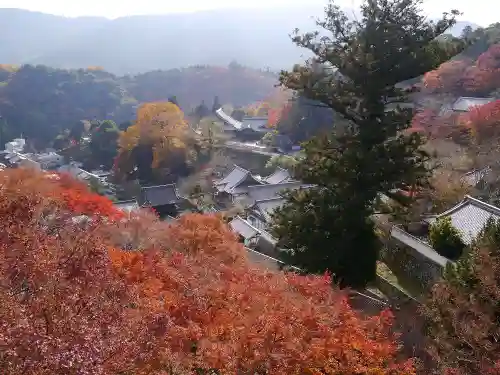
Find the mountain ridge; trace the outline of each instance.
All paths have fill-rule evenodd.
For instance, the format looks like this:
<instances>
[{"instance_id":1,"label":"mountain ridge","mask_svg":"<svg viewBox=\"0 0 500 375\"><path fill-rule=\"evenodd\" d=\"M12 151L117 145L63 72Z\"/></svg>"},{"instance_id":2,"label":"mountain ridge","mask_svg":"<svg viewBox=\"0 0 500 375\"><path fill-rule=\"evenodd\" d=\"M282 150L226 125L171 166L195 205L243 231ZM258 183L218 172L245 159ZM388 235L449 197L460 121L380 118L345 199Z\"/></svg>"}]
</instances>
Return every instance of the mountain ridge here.
<instances>
[{"instance_id":1,"label":"mountain ridge","mask_svg":"<svg viewBox=\"0 0 500 375\"><path fill-rule=\"evenodd\" d=\"M13 8L0 9L0 21L4 32L0 37L0 42L3 47L0 51L0 62L6 64L38 64L62 68L84 68L88 66L100 66L118 75L136 74L159 69L163 70L196 65L210 65L227 66L232 60L253 68L287 69L309 57L308 53L291 42L289 35L295 28L306 31L316 29L313 17L321 17L324 7L315 4L308 6L297 6L285 8L247 9L224 9L162 15L137 15L111 19L89 16L71 18ZM458 31L452 31L456 36L467 24L476 29L477 25L462 21L463 26L455 27ZM19 25L23 25L23 33L19 32Z\"/></svg>"}]
</instances>

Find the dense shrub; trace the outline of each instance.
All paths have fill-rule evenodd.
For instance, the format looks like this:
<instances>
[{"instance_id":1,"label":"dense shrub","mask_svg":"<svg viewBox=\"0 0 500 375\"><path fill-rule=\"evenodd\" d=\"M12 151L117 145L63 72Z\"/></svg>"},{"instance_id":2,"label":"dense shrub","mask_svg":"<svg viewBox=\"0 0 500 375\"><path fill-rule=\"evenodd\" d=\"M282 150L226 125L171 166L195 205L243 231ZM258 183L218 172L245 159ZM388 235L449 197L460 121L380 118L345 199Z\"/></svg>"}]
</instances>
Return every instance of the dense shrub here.
<instances>
[{"instance_id":1,"label":"dense shrub","mask_svg":"<svg viewBox=\"0 0 500 375\"><path fill-rule=\"evenodd\" d=\"M440 255L453 260L458 259L462 254L465 246L460 233L453 225L450 217L444 217L437 220L435 223L431 225L430 232L430 241L433 247Z\"/></svg>"}]
</instances>

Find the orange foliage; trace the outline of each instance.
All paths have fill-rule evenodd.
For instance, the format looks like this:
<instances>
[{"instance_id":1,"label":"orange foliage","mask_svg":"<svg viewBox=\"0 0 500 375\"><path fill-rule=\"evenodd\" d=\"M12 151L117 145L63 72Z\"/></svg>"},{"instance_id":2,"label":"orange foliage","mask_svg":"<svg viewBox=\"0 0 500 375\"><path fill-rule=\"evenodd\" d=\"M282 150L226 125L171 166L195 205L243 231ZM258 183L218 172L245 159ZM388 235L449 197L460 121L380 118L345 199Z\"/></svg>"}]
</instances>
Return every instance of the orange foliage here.
<instances>
[{"instance_id":1,"label":"orange foliage","mask_svg":"<svg viewBox=\"0 0 500 375\"><path fill-rule=\"evenodd\" d=\"M42 201L49 202L75 215L85 215L93 217L104 217L114 219L118 219L123 216L122 212L116 209L111 201L104 197L91 193L85 184L74 179L70 175L62 174L36 172L26 169L17 169L13 170L3 171L0 175L0 180L5 189L4 194L15 197L17 193L16 186L40 186L40 190L30 197L31 202L35 206ZM6 187L12 187L14 191L9 191ZM47 181L51 181L49 185Z\"/></svg>"},{"instance_id":2,"label":"orange foliage","mask_svg":"<svg viewBox=\"0 0 500 375\"><path fill-rule=\"evenodd\" d=\"M470 66L470 62L461 60L453 60L441 64L438 69L427 73L424 75L423 82L425 87L433 91L442 92L448 92L458 90L461 86L461 79L466 69Z\"/></svg>"},{"instance_id":3,"label":"orange foliage","mask_svg":"<svg viewBox=\"0 0 500 375\"><path fill-rule=\"evenodd\" d=\"M434 110L430 109L424 109L424 110L417 112L413 118L411 125L409 129L410 131L414 131L427 133L431 133L436 123L436 119L438 114Z\"/></svg>"},{"instance_id":4,"label":"orange foliage","mask_svg":"<svg viewBox=\"0 0 500 375\"><path fill-rule=\"evenodd\" d=\"M19 70L19 66L18 65L10 64L0 64L0 70L3 70L11 73L15 72Z\"/></svg>"},{"instance_id":5,"label":"orange foliage","mask_svg":"<svg viewBox=\"0 0 500 375\"><path fill-rule=\"evenodd\" d=\"M493 45L485 52L478 57L476 65L481 69L485 70L489 70L491 71L500 69L500 44Z\"/></svg>"},{"instance_id":6,"label":"orange foliage","mask_svg":"<svg viewBox=\"0 0 500 375\"><path fill-rule=\"evenodd\" d=\"M92 222L84 228L80 224L50 225L46 220L56 220L67 211L66 200L56 200L52 191L71 183L64 178L56 179L33 177L23 171L6 171L1 173L3 194L0 199L0 212L4 229L0 234L0 341L2 345L2 368L6 374L44 375L62 373L110 375L119 373L184 375L217 369L219 374L271 374L275 375L352 374L415 375L411 361L402 361L397 357L398 347L391 332L392 315L388 312L366 319L351 309L343 292L332 289L330 276L302 276L262 270L247 261L244 249L226 225L216 216L188 215L170 225L161 222L146 213L134 213L129 220ZM119 250L126 244L137 251Z\"/></svg>"},{"instance_id":7,"label":"orange foliage","mask_svg":"<svg viewBox=\"0 0 500 375\"><path fill-rule=\"evenodd\" d=\"M288 102L279 108L269 110L268 115L268 126L274 128L277 126L280 121L288 115L291 109L291 104L292 103Z\"/></svg>"},{"instance_id":8,"label":"orange foliage","mask_svg":"<svg viewBox=\"0 0 500 375\"><path fill-rule=\"evenodd\" d=\"M281 115L281 112L285 106L287 106L288 101L291 95L288 91L280 88L273 91L271 95L265 99L261 101L249 106L246 111L247 115L252 116L263 116L276 117L277 114ZM272 125L272 121L268 124Z\"/></svg>"},{"instance_id":9,"label":"orange foliage","mask_svg":"<svg viewBox=\"0 0 500 375\"><path fill-rule=\"evenodd\" d=\"M484 105L471 108L468 112L460 116L460 122L471 130L473 135L479 140L488 139L497 139L500 134L500 100L497 100Z\"/></svg>"},{"instance_id":10,"label":"orange foliage","mask_svg":"<svg viewBox=\"0 0 500 375\"><path fill-rule=\"evenodd\" d=\"M152 147L153 155L152 168L157 168L170 162L174 159L187 159L192 156L189 150L186 146L186 142L188 137L188 126L183 114L178 106L170 102L156 102L154 103L146 103L140 106L137 112L137 118L135 124L127 128L127 130L121 133L118 143L119 145L119 152L115 161L115 167L120 172L124 174L130 172L133 168L133 163L130 162L132 151L139 145L147 145Z\"/></svg>"},{"instance_id":11,"label":"orange foliage","mask_svg":"<svg viewBox=\"0 0 500 375\"><path fill-rule=\"evenodd\" d=\"M454 60L444 63L436 70L426 73L423 80L424 86L435 92L456 93L466 93L480 95L486 94L496 89L500 86L500 44L491 45L487 51L480 55L475 63L467 60Z\"/></svg>"},{"instance_id":12,"label":"orange foliage","mask_svg":"<svg viewBox=\"0 0 500 375\"><path fill-rule=\"evenodd\" d=\"M123 217L123 213L115 208L112 201L105 197L91 193L85 184L74 179L70 175L59 174L58 185L60 187L53 190L53 194L56 199L61 199L70 211L80 215L97 216L116 219Z\"/></svg>"}]
</instances>

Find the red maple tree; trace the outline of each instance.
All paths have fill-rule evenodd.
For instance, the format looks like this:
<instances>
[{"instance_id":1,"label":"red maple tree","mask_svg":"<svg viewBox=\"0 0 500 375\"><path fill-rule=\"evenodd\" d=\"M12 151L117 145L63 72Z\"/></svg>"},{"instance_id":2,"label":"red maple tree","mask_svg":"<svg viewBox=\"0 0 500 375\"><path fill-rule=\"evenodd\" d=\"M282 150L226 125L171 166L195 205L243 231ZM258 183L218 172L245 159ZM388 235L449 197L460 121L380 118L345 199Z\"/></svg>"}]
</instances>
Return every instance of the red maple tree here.
<instances>
[{"instance_id":1,"label":"red maple tree","mask_svg":"<svg viewBox=\"0 0 500 375\"><path fill-rule=\"evenodd\" d=\"M423 83L426 88L436 92L453 92L461 89L462 85L461 80L465 71L471 64L471 62L466 60L453 60L448 62L441 64L438 69L432 71L425 74L423 79Z\"/></svg>"},{"instance_id":2,"label":"red maple tree","mask_svg":"<svg viewBox=\"0 0 500 375\"><path fill-rule=\"evenodd\" d=\"M472 134L480 141L487 139L497 139L500 134L500 100L497 100L490 103L480 106L473 107L466 113L460 116L460 122L471 130Z\"/></svg>"},{"instance_id":3,"label":"red maple tree","mask_svg":"<svg viewBox=\"0 0 500 375\"><path fill-rule=\"evenodd\" d=\"M282 106L278 108L273 108L268 111L268 127L273 128L275 128L282 119L286 117L289 113L291 109L291 103L288 102Z\"/></svg>"},{"instance_id":4,"label":"red maple tree","mask_svg":"<svg viewBox=\"0 0 500 375\"><path fill-rule=\"evenodd\" d=\"M391 332L392 315L389 311L367 319L350 308L344 293L331 288L330 276L302 276L265 270L247 260L245 249L219 217L207 215L187 215L170 225L162 222L148 212L137 212L120 221L68 222L65 218L74 215L75 206L69 203L66 195L59 195L53 191L67 191L73 183L65 178L50 179L40 174L8 170L0 173L3 194L0 198L0 214L4 229L0 234L0 342L2 346L2 373L36 375L63 373L86 374L190 374L194 373L299 375L346 374L410 375L415 373L411 360L399 359L397 339ZM105 208L85 204L86 210L101 212Z\"/></svg>"}]
</instances>

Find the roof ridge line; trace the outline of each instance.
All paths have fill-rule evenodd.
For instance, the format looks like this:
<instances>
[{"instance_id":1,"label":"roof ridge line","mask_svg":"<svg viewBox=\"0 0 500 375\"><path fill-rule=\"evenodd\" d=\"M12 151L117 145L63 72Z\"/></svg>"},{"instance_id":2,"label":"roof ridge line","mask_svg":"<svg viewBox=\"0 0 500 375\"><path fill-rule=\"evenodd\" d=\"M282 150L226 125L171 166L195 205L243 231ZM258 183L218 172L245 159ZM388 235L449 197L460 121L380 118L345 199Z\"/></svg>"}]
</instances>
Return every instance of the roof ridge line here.
<instances>
[{"instance_id":1,"label":"roof ridge line","mask_svg":"<svg viewBox=\"0 0 500 375\"><path fill-rule=\"evenodd\" d=\"M254 185L250 185L246 188L261 187L271 187L281 185L299 184L303 185L299 181L295 182L293 181L291 182L283 182L275 184L264 184ZM303 186L307 186L309 185L305 185Z\"/></svg>"},{"instance_id":2,"label":"roof ridge line","mask_svg":"<svg viewBox=\"0 0 500 375\"><path fill-rule=\"evenodd\" d=\"M159 185L145 186L141 187L141 189L155 188L160 187L168 187L172 186L176 187L176 183L172 183L168 184L163 184Z\"/></svg>"},{"instance_id":3,"label":"roof ridge line","mask_svg":"<svg viewBox=\"0 0 500 375\"><path fill-rule=\"evenodd\" d=\"M266 202L273 201L282 200L286 200L286 198L282 197L272 197L274 198L269 198L256 200L254 204Z\"/></svg>"},{"instance_id":4,"label":"roof ridge line","mask_svg":"<svg viewBox=\"0 0 500 375\"><path fill-rule=\"evenodd\" d=\"M261 232L262 231L252 225L249 221L243 218L239 215L232 219L234 220L235 218L239 219L244 222L253 229L255 229L259 235Z\"/></svg>"},{"instance_id":5,"label":"roof ridge line","mask_svg":"<svg viewBox=\"0 0 500 375\"><path fill-rule=\"evenodd\" d=\"M469 195L465 195L463 199L453 207L436 216L436 219L449 215L458 210L468 203L476 206L495 214L500 215L500 208L480 200Z\"/></svg>"},{"instance_id":6,"label":"roof ridge line","mask_svg":"<svg viewBox=\"0 0 500 375\"><path fill-rule=\"evenodd\" d=\"M496 212L494 213L500 214L500 208L476 198L473 197L469 195L466 195L464 199L465 202L471 202L471 203L486 209L486 210Z\"/></svg>"},{"instance_id":7,"label":"roof ridge line","mask_svg":"<svg viewBox=\"0 0 500 375\"><path fill-rule=\"evenodd\" d=\"M491 96L485 97L484 96L482 97L466 96L460 96L455 100L466 99L494 99L496 98Z\"/></svg>"}]
</instances>

